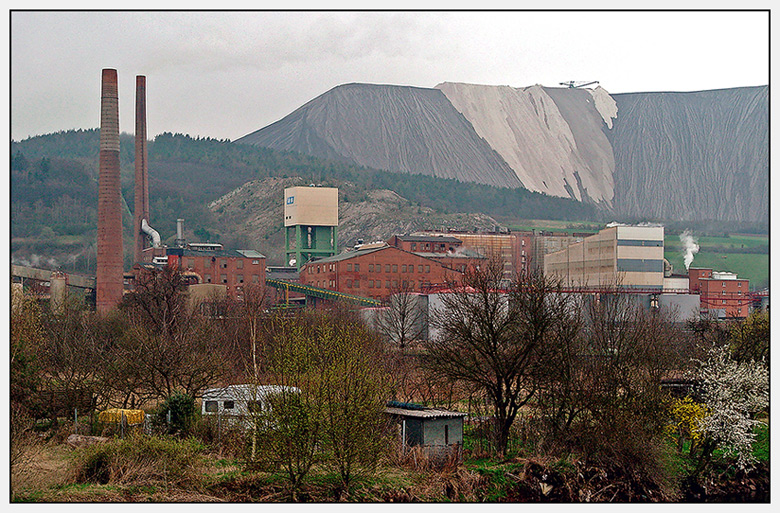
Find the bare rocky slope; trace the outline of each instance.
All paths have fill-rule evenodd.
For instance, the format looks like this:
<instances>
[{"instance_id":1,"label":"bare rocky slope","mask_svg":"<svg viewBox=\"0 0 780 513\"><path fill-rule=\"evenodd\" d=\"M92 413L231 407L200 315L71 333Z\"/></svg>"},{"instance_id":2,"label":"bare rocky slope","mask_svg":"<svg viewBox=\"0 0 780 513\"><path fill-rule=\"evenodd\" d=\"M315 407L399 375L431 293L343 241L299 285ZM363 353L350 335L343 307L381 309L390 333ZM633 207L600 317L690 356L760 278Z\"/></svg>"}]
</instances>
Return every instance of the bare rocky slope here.
<instances>
[{"instance_id":1,"label":"bare rocky slope","mask_svg":"<svg viewBox=\"0 0 780 513\"><path fill-rule=\"evenodd\" d=\"M620 218L654 220L768 222L768 88L763 86L685 93L636 93L611 95L604 89L490 86L444 82L434 89L356 84L335 87L279 121L242 138L236 142L298 152L396 172L418 173L503 187L516 187L595 204Z\"/></svg>"}]
</instances>

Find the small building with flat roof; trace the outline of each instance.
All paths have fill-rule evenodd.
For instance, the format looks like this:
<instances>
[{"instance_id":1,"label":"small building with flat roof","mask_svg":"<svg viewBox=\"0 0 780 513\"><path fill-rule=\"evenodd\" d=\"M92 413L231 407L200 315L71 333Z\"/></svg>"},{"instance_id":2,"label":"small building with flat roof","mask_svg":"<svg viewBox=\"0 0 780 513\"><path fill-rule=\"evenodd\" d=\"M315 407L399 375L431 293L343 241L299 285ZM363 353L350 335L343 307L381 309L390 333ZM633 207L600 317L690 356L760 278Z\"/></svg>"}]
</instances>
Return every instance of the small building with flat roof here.
<instances>
[{"instance_id":1,"label":"small building with flat roof","mask_svg":"<svg viewBox=\"0 0 780 513\"><path fill-rule=\"evenodd\" d=\"M433 462L442 463L453 458L461 459L462 454L464 417L468 414L434 407L425 407L421 405L391 401L386 405L385 412L397 426L399 437L404 450L409 447L420 447Z\"/></svg>"}]
</instances>

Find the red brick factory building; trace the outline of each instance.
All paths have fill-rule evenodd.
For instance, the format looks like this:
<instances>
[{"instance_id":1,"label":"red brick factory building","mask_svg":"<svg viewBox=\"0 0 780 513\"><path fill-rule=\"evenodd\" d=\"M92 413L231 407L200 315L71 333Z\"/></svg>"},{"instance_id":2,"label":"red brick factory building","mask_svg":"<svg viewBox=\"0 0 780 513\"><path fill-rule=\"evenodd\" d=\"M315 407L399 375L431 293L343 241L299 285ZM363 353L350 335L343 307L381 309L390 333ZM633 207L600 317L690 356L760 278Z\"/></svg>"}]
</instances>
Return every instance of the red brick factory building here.
<instances>
[{"instance_id":1,"label":"red brick factory building","mask_svg":"<svg viewBox=\"0 0 780 513\"><path fill-rule=\"evenodd\" d=\"M462 272L448 268L435 260L383 243L374 243L360 246L356 249L333 256L308 262L302 266L300 273L300 283L314 287L323 288L358 296L377 299L385 299L400 289L421 292L429 290L433 286L442 286L450 282L462 280Z\"/></svg>"},{"instance_id":2,"label":"red brick factory building","mask_svg":"<svg viewBox=\"0 0 780 513\"><path fill-rule=\"evenodd\" d=\"M266 275L266 257L253 250L227 250L219 243L191 243L184 247L162 248L158 251L166 254L162 256L155 256L152 262L138 263L134 266L134 273L137 279L138 274L148 268L165 265L180 271L189 285L213 284L224 290L224 295L233 299L242 300L244 288L249 285L264 287Z\"/></svg>"},{"instance_id":3,"label":"red brick factory building","mask_svg":"<svg viewBox=\"0 0 780 513\"><path fill-rule=\"evenodd\" d=\"M718 272L711 269L697 268L689 268L689 287L691 292L699 292L700 296L702 314L711 314L719 318L744 318L748 316L752 299L749 293L749 279L738 279L736 273Z\"/></svg>"}]
</instances>

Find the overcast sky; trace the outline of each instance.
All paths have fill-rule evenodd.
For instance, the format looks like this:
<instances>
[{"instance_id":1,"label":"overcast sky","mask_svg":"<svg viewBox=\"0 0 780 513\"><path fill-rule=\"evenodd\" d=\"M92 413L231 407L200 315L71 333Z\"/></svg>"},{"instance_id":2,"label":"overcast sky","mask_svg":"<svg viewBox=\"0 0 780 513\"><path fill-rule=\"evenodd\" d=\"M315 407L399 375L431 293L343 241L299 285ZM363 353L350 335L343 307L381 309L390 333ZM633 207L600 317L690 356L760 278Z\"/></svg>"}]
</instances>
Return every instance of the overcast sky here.
<instances>
[{"instance_id":1,"label":"overcast sky","mask_svg":"<svg viewBox=\"0 0 780 513\"><path fill-rule=\"evenodd\" d=\"M11 19L11 138L15 140L61 130L99 127L101 68L118 69L121 131L133 133L135 75L147 76L147 116L149 138L163 132L178 132L198 136L234 140L282 118L306 102L340 84L358 82L432 87L444 81L522 87L538 84L553 86L565 81L597 81L610 93L653 91L688 91L769 84L769 15L765 12L431 12L427 13L241 12L12 12Z\"/></svg>"}]
</instances>

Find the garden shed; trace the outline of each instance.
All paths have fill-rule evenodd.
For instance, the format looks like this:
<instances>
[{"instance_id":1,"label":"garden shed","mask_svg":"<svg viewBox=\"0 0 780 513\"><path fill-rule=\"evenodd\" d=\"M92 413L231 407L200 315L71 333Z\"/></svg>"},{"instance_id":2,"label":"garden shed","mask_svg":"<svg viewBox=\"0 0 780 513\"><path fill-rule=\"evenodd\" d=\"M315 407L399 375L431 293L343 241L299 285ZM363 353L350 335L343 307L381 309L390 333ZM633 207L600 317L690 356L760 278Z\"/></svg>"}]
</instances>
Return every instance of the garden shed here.
<instances>
[{"instance_id":1,"label":"garden shed","mask_svg":"<svg viewBox=\"0 0 780 513\"><path fill-rule=\"evenodd\" d=\"M385 413L397 424L400 438L404 447L411 447L418 446L428 449L429 453L440 453L444 450L450 448L454 450L459 454L463 443L463 428L465 413L430 407L409 403L402 403L393 401L386 404Z\"/></svg>"}]
</instances>

